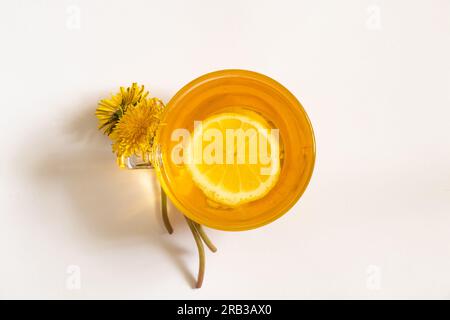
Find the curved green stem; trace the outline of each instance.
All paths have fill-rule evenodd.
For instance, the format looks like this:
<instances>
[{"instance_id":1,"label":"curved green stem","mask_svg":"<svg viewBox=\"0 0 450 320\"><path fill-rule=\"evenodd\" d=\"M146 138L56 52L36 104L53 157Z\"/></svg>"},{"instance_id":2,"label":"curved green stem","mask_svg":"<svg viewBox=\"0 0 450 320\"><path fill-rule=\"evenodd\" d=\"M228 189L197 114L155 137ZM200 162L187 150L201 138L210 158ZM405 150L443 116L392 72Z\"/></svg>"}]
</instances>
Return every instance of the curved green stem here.
<instances>
[{"instance_id":1,"label":"curved green stem","mask_svg":"<svg viewBox=\"0 0 450 320\"><path fill-rule=\"evenodd\" d=\"M167 196L162 188L161 189L161 208L163 221L166 228L169 234L171 234L173 233L173 229L169 220L167 209Z\"/></svg>"},{"instance_id":2,"label":"curved green stem","mask_svg":"<svg viewBox=\"0 0 450 320\"><path fill-rule=\"evenodd\" d=\"M199 224L195 222L193 222L201 238L206 245L212 252L216 252L217 250L217 249L205 232L202 226L202 225Z\"/></svg>"},{"instance_id":3,"label":"curved green stem","mask_svg":"<svg viewBox=\"0 0 450 320\"><path fill-rule=\"evenodd\" d=\"M196 286L196 288L201 288L203 282L205 270L205 253L204 248L201 237L196 227L194 222L189 219L190 218L185 217L188 225L194 237L197 246L199 257L199 268Z\"/></svg>"}]
</instances>

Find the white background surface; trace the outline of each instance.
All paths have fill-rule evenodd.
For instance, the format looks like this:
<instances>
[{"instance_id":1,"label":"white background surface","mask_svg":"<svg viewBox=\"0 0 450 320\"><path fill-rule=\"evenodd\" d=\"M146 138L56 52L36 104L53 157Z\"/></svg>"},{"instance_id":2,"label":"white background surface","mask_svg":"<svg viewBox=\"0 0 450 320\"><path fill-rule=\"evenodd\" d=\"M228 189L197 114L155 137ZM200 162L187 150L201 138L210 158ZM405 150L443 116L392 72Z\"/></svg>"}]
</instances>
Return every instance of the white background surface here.
<instances>
[{"instance_id":1,"label":"white background surface","mask_svg":"<svg viewBox=\"0 0 450 320\"><path fill-rule=\"evenodd\" d=\"M259 1L28 1L2 1L0 39L1 134L0 183L0 298L434 298L450 298L450 0ZM152 94L168 101L185 83L204 73L225 68L244 68L264 73L281 82L299 98L313 121L317 142L317 162L313 178L304 196L288 214L267 227L243 233L208 231L220 250L215 254L207 253L207 274L202 290L191 289L198 258L193 240L178 211L171 209L176 231L172 237L165 233L159 215L158 187L151 172L118 170L107 139L97 131L94 113L97 101L134 80L147 86ZM74 290L67 286L72 264L81 270L81 289Z\"/></svg>"}]
</instances>

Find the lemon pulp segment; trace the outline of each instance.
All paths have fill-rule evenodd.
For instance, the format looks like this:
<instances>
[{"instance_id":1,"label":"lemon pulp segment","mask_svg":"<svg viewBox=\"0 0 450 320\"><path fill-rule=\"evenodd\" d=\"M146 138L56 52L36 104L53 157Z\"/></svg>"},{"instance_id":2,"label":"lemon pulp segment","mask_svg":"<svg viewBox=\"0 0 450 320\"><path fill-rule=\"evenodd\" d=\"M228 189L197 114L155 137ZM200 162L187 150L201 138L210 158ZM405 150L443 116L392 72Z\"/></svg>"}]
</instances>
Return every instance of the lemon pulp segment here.
<instances>
[{"instance_id":1,"label":"lemon pulp segment","mask_svg":"<svg viewBox=\"0 0 450 320\"><path fill-rule=\"evenodd\" d=\"M196 126L192 134L187 152L187 167L195 184L205 195L209 199L225 206L234 207L262 198L274 187L278 180L280 170L279 143L277 135L272 134L273 130L264 119L256 115L226 112L211 116L201 122L201 126ZM242 134L244 139L240 140L236 136L232 136L231 133ZM195 151L196 147L199 152Z\"/></svg>"}]
</instances>

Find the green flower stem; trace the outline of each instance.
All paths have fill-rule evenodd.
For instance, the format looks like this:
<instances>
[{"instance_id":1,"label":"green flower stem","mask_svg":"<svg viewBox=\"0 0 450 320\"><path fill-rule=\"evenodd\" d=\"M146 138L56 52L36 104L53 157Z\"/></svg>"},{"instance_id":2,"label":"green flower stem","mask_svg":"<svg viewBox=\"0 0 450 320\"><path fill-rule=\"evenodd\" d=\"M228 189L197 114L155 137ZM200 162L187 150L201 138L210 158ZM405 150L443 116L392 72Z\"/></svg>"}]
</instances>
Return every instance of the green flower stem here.
<instances>
[{"instance_id":1,"label":"green flower stem","mask_svg":"<svg viewBox=\"0 0 450 320\"><path fill-rule=\"evenodd\" d=\"M153 168L151 164L147 163L139 163L134 166L137 168L151 169Z\"/></svg>"},{"instance_id":2,"label":"green flower stem","mask_svg":"<svg viewBox=\"0 0 450 320\"><path fill-rule=\"evenodd\" d=\"M199 267L196 285L196 288L201 288L203 283L205 271L205 251L203 243L213 252L217 252L217 249L207 235L201 225L191 220L187 217L185 217L188 225L192 233L197 246L199 258ZM167 206L167 196L161 187L161 208L163 221L166 228L170 235L173 233L173 229L169 220Z\"/></svg>"},{"instance_id":3,"label":"green flower stem","mask_svg":"<svg viewBox=\"0 0 450 320\"><path fill-rule=\"evenodd\" d=\"M196 288L201 288L203 282L205 270L205 253L203 243L200 235L193 221L186 217L185 217L188 225L194 237L197 246L199 257L199 268L196 286Z\"/></svg>"},{"instance_id":4,"label":"green flower stem","mask_svg":"<svg viewBox=\"0 0 450 320\"><path fill-rule=\"evenodd\" d=\"M217 249L205 232L202 226L202 225L199 224L195 222L193 222L201 238L206 245L212 252L216 252L217 250Z\"/></svg>"},{"instance_id":5,"label":"green flower stem","mask_svg":"<svg viewBox=\"0 0 450 320\"><path fill-rule=\"evenodd\" d=\"M173 229L169 220L167 206L167 196L162 188L161 189L161 204L162 216L164 224L169 234L171 234L173 233Z\"/></svg>"}]
</instances>

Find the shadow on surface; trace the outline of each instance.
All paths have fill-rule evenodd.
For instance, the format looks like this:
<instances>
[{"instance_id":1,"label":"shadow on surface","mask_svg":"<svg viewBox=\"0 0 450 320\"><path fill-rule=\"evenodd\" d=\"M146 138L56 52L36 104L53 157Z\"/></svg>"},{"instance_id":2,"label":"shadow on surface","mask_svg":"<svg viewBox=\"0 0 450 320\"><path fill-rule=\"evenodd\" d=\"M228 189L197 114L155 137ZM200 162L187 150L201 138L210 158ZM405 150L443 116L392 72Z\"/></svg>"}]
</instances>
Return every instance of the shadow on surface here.
<instances>
[{"instance_id":1,"label":"shadow on surface","mask_svg":"<svg viewBox=\"0 0 450 320\"><path fill-rule=\"evenodd\" d=\"M119 169L116 164L111 149L110 141L97 130L97 121L94 115L96 97L85 103L80 103L79 108L70 108L70 110L77 110L81 112L73 116L67 115L53 137L42 138L35 143L45 147L45 154L35 154L32 166L32 177L39 189L51 190L50 195L55 192L67 198L77 215L74 221L78 222L81 230L90 241L108 245L134 245L141 243L148 243L161 249L179 269L186 281L193 285L195 280L182 256L192 252L180 247L175 243L173 236L169 236L164 228L160 214L160 192L159 185L152 170L137 170ZM181 215L173 206L169 206L169 214L176 233L182 234L187 232ZM196 246L192 239L192 250ZM64 123L66 118L69 123Z\"/></svg>"}]
</instances>

